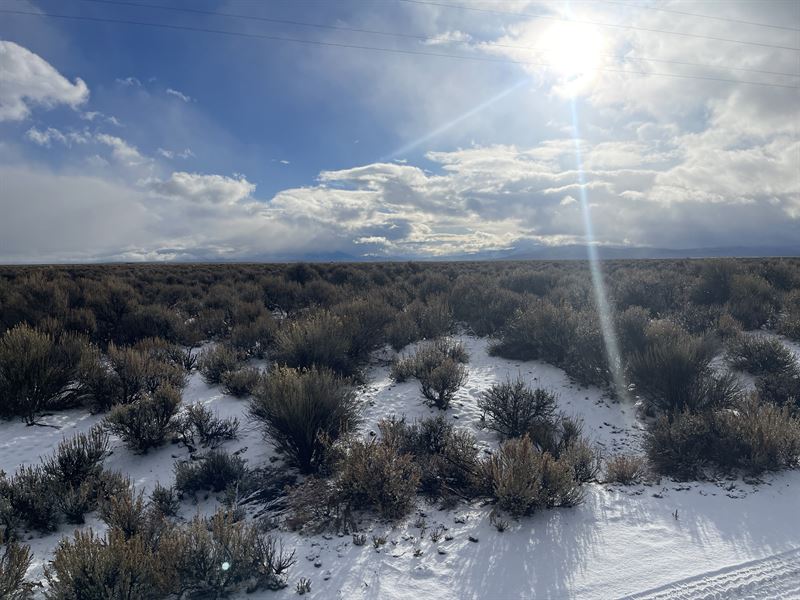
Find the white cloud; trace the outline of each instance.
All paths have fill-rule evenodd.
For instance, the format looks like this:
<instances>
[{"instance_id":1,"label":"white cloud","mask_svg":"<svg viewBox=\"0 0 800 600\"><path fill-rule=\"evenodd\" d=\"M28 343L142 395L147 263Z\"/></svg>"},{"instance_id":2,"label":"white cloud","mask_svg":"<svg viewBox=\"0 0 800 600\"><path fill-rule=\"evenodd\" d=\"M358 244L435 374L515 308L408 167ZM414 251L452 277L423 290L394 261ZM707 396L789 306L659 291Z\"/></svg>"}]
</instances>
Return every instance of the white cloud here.
<instances>
[{"instance_id":1,"label":"white cloud","mask_svg":"<svg viewBox=\"0 0 800 600\"><path fill-rule=\"evenodd\" d=\"M170 95L174 96L187 103L192 101L191 97L179 91L172 88L167 88L166 93Z\"/></svg>"},{"instance_id":2,"label":"white cloud","mask_svg":"<svg viewBox=\"0 0 800 600\"><path fill-rule=\"evenodd\" d=\"M127 87L140 87L142 86L141 82L138 78L130 76L125 78L117 78L116 81L119 85Z\"/></svg>"},{"instance_id":3,"label":"white cloud","mask_svg":"<svg viewBox=\"0 0 800 600\"><path fill-rule=\"evenodd\" d=\"M50 147L52 141L57 141L63 144L67 143L66 137L57 129L50 127L44 130L42 130L32 127L25 134L26 138L38 145L48 147Z\"/></svg>"},{"instance_id":4,"label":"white cloud","mask_svg":"<svg viewBox=\"0 0 800 600\"><path fill-rule=\"evenodd\" d=\"M61 103L74 108L88 101L89 91L85 83L78 77L72 83L46 61L27 49L13 42L0 40L0 120L17 121L22 120L29 116L33 105L49 108Z\"/></svg>"},{"instance_id":5,"label":"white cloud","mask_svg":"<svg viewBox=\"0 0 800 600\"><path fill-rule=\"evenodd\" d=\"M181 151L177 151L166 149L159 147L156 152L161 156L168 159L172 159L176 158L186 159L195 156L190 148L186 148Z\"/></svg>"},{"instance_id":6,"label":"white cloud","mask_svg":"<svg viewBox=\"0 0 800 600\"><path fill-rule=\"evenodd\" d=\"M144 187L157 194L162 196L187 200L195 204L205 205L230 206L238 203L250 197L256 189L255 185L247 181L245 177L240 175L232 177L183 172L173 172L167 180L151 179L143 181Z\"/></svg>"},{"instance_id":7,"label":"white cloud","mask_svg":"<svg viewBox=\"0 0 800 600\"><path fill-rule=\"evenodd\" d=\"M462 31L456 30L449 30L431 37L424 41L425 45L430 45L434 46L439 45L450 45L470 42L473 39L470 35Z\"/></svg>"},{"instance_id":8,"label":"white cloud","mask_svg":"<svg viewBox=\"0 0 800 600\"><path fill-rule=\"evenodd\" d=\"M110 147L112 151L112 155L114 159L126 165L131 166L139 165L145 163L148 159L141 154L138 149L119 137L103 133L95 136L96 141Z\"/></svg>"}]
</instances>

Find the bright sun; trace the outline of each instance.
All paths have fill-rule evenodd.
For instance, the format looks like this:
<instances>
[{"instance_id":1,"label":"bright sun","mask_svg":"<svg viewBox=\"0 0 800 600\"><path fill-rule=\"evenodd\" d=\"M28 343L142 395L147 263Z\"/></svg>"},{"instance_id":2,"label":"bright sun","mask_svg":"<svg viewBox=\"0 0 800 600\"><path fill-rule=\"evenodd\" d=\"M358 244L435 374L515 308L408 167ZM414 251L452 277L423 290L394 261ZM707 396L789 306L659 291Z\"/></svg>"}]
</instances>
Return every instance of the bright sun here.
<instances>
[{"instance_id":1,"label":"bright sun","mask_svg":"<svg viewBox=\"0 0 800 600\"><path fill-rule=\"evenodd\" d=\"M549 28L545 34L542 45L549 64L553 65L554 70L564 77L572 79L592 74L600 67L602 55L603 40L595 28L586 25L571 23L558 23Z\"/></svg>"}]
</instances>

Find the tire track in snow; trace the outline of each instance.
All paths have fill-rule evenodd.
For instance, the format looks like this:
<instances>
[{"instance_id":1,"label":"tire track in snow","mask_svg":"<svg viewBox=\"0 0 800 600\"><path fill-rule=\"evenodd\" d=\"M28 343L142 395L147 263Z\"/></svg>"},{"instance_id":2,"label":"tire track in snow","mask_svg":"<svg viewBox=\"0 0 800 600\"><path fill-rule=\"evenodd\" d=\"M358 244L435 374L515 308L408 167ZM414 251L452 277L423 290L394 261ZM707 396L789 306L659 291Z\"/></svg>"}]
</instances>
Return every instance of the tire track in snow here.
<instances>
[{"instance_id":1,"label":"tire track in snow","mask_svg":"<svg viewBox=\"0 0 800 600\"><path fill-rule=\"evenodd\" d=\"M621 600L754 600L760 599L793 600L800 599L800 547L767 557L695 576L625 597Z\"/></svg>"}]
</instances>

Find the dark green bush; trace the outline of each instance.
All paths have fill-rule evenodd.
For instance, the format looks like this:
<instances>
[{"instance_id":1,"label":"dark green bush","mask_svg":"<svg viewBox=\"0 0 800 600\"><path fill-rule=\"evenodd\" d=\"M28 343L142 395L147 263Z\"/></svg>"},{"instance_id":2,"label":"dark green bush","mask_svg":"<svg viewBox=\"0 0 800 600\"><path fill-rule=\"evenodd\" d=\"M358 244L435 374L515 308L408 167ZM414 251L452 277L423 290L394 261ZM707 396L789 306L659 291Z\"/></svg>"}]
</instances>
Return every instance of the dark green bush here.
<instances>
[{"instance_id":1,"label":"dark green bush","mask_svg":"<svg viewBox=\"0 0 800 600\"><path fill-rule=\"evenodd\" d=\"M756 329L765 325L775 316L779 308L777 293L767 281L761 277L753 275L743 274L733 276L731 284L731 293L729 303L729 312L737 320L742 323L745 329Z\"/></svg>"},{"instance_id":2,"label":"dark green bush","mask_svg":"<svg viewBox=\"0 0 800 600\"><path fill-rule=\"evenodd\" d=\"M452 330L454 325L452 311L445 294L440 294L429 297L425 302L417 300L409 305L408 310L415 320L419 334L424 339L432 339L449 334Z\"/></svg>"},{"instance_id":3,"label":"dark green bush","mask_svg":"<svg viewBox=\"0 0 800 600\"><path fill-rule=\"evenodd\" d=\"M122 439L126 445L136 452L145 453L150 449L163 445L175 430L177 425L175 418L181 400L180 393L172 387L162 386L151 395L140 398L133 403L114 407L105 419L104 424L109 431Z\"/></svg>"},{"instance_id":4,"label":"dark green bush","mask_svg":"<svg viewBox=\"0 0 800 600\"><path fill-rule=\"evenodd\" d=\"M216 448L223 443L237 438L239 425L238 419L234 417L223 419L215 415L201 403L197 403L186 406L177 421L175 429L179 432L180 439L189 449L194 449L198 446Z\"/></svg>"},{"instance_id":5,"label":"dark green bush","mask_svg":"<svg viewBox=\"0 0 800 600\"><path fill-rule=\"evenodd\" d=\"M19 468L15 474L0 487L13 514L9 515L14 521L19 520L27 527L42 532L48 532L53 531L57 528L60 517L58 506L59 498L59 485L53 478L47 475L41 466L24 466Z\"/></svg>"},{"instance_id":6,"label":"dark green bush","mask_svg":"<svg viewBox=\"0 0 800 600\"><path fill-rule=\"evenodd\" d=\"M264 431L280 452L284 453L289 461L305 473L315 472L323 465L328 444L345 432L352 431L359 421L360 404L351 387L327 368L315 368L300 370L284 367L277 367L269 371L250 403L250 415L262 424Z\"/></svg>"},{"instance_id":7,"label":"dark green bush","mask_svg":"<svg viewBox=\"0 0 800 600\"><path fill-rule=\"evenodd\" d=\"M628 373L638 395L655 408L663 412L701 409L706 407L730 405L741 393L736 379L732 374L715 375L711 367L714 350L707 340L679 332L669 331L651 338L647 349L631 357L628 364Z\"/></svg>"},{"instance_id":8,"label":"dark green bush","mask_svg":"<svg viewBox=\"0 0 800 600\"><path fill-rule=\"evenodd\" d=\"M63 484L57 488L57 505L60 511L64 516L68 523L77 524L83 524L85 515L96 508L97 503L96 492L96 481L92 480L87 480L75 485L67 484Z\"/></svg>"},{"instance_id":9,"label":"dark green bush","mask_svg":"<svg viewBox=\"0 0 800 600\"><path fill-rule=\"evenodd\" d=\"M616 332L621 352L626 356L641 352L646 348L648 340L646 333L650 320L650 315L648 311L640 306L630 306L626 310L619 314L616 320Z\"/></svg>"},{"instance_id":10,"label":"dark green bush","mask_svg":"<svg viewBox=\"0 0 800 600\"><path fill-rule=\"evenodd\" d=\"M333 310L334 314L338 315L341 320L343 333L348 342L348 352L353 361L361 361L367 358L371 352L383 346L387 340L387 328L394 318L397 312L381 298L374 296L369 296L338 305Z\"/></svg>"},{"instance_id":11,"label":"dark green bush","mask_svg":"<svg viewBox=\"0 0 800 600\"><path fill-rule=\"evenodd\" d=\"M271 537L263 538L255 525L235 521L230 513L219 511L210 518L195 517L187 526L171 529L160 542L160 554L166 557L167 571L174 575L175 590L187 598L220 598L240 590L253 592L261 588L276 590L286 586L285 574L295 562L294 553L285 552L282 545Z\"/></svg>"},{"instance_id":12,"label":"dark green bush","mask_svg":"<svg viewBox=\"0 0 800 600\"><path fill-rule=\"evenodd\" d=\"M273 345L278 328L278 324L270 314L263 314L251 322L237 324L232 328L230 338L230 345L237 351L248 357L264 358L268 350Z\"/></svg>"},{"instance_id":13,"label":"dark green bush","mask_svg":"<svg viewBox=\"0 0 800 600\"><path fill-rule=\"evenodd\" d=\"M575 336L577 320L573 309L567 305L556 306L545 300L537 300L514 316L501 333L497 344L492 347L492 352L505 358L520 360L533 360L540 359L556 365L563 365Z\"/></svg>"},{"instance_id":14,"label":"dark green bush","mask_svg":"<svg viewBox=\"0 0 800 600\"><path fill-rule=\"evenodd\" d=\"M753 334L743 334L732 339L729 343L727 349L727 359L735 369L746 371L757 376L786 371L797 367L797 361L791 351L779 339Z\"/></svg>"},{"instance_id":15,"label":"dark green bush","mask_svg":"<svg viewBox=\"0 0 800 600\"><path fill-rule=\"evenodd\" d=\"M713 450L718 437L710 413L693 413L685 410L670 417L662 414L650 427L644 443L650 462L658 472L675 476L682 479L696 478L702 476L705 468L713 457Z\"/></svg>"},{"instance_id":16,"label":"dark green bush","mask_svg":"<svg viewBox=\"0 0 800 600\"><path fill-rule=\"evenodd\" d=\"M33 598L33 592L36 587L34 583L26 580L26 572L34 559L29 546L22 545L12 540L6 540L0 531L0 598L7 600L29 600Z\"/></svg>"},{"instance_id":17,"label":"dark green bush","mask_svg":"<svg viewBox=\"0 0 800 600\"><path fill-rule=\"evenodd\" d=\"M119 347L110 343L107 356L109 365L114 381L111 385L116 389L116 395L113 399L113 404L129 404L156 391L160 386L169 386L176 389L182 389L186 382L184 369L171 359L163 361L161 350L157 350L151 346L141 349L134 347Z\"/></svg>"},{"instance_id":18,"label":"dark green bush","mask_svg":"<svg viewBox=\"0 0 800 600\"><path fill-rule=\"evenodd\" d=\"M261 378L261 373L259 369L254 367L245 367L234 371L228 371L223 374L221 380L225 393L239 398L247 396L252 394L258 386Z\"/></svg>"},{"instance_id":19,"label":"dark green bush","mask_svg":"<svg viewBox=\"0 0 800 600\"><path fill-rule=\"evenodd\" d=\"M101 464L103 460L109 453L109 442L108 435L99 427L95 427L87 434L79 433L69 439L64 438L53 455L43 460L44 473L62 483L72 486L78 486L87 480L97 478L102 469Z\"/></svg>"},{"instance_id":20,"label":"dark green bush","mask_svg":"<svg viewBox=\"0 0 800 600\"><path fill-rule=\"evenodd\" d=\"M75 394L75 382L82 352L83 342L72 334L63 334L55 336L38 331L22 323L5 332L0 339L0 418L22 416L28 424L34 424L40 412L70 403Z\"/></svg>"},{"instance_id":21,"label":"dark green bush","mask_svg":"<svg viewBox=\"0 0 800 600\"><path fill-rule=\"evenodd\" d=\"M341 375L348 376L355 374L357 370L357 364L350 356L350 344L341 318L327 311L318 311L307 317L286 323L277 333L273 359L279 364L295 368L325 367Z\"/></svg>"},{"instance_id":22,"label":"dark green bush","mask_svg":"<svg viewBox=\"0 0 800 600\"><path fill-rule=\"evenodd\" d=\"M174 487L166 487L157 482L150 495L150 505L157 514L163 517L173 517L177 516L180 509L180 500Z\"/></svg>"},{"instance_id":23,"label":"dark green bush","mask_svg":"<svg viewBox=\"0 0 800 600\"><path fill-rule=\"evenodd\" d=\"M240 358L235 350L224 344L217 344L212 347L205 349L199 354L197 362L198 369L202 375L205 382L209 384L217 384L221 383L224 376L227 372L234 371L238 369L240 365Z\"/></svg>"},{"instance_id":24,"label":"dark green bush","mask_svg":"<svg viewBox=\"0 0 800 600\"><path fill-rule=\"evenodd\" d=\"M540 388L533 389L526 385L523 379L519 378L513 382L509 380L503 383L495 384L479 398L478 405L488 419L487 426L498 433L504 438L520 437L529 431L537 422L552 420L557 406L557 399L556 395Z\"/></svg>"},{"instance_id":25,"label":"dark green bush","mask_svg":"<svg viewBox=\"0 0 800 600\"><path fill-rule=\"evenodd\" d=\"M382 420L378 424L383 440L400 452L411 454L420 470L420 491L435 498L441 498L448 502L453 498L471 497L477 494L478 449L474 436L467 431L457 430L441 416L428 418L409 425L402 419L391 418Z\"/></svg>"},{"instance_id":26,"label":"dark green bush","mask_svg":"<svg viewBox=\"0 0 800 600\"><path fill-rule=\"evenodd\" d=\"M800 368L795 366L779 371L765 374L756 380L756 387L759 397L763 400L781 406L787 406L800 409Z\"/></svg>"},{"instance_id":27,"label":"dark green bush","mask_svg":"<svg viewBox=\"0 0 800 600\"><path fill-rule=\"evenodd\" d=\"M415 319L407 312L402 312L397 314L396 318L387 327L386 335L388 342L395 351L399 351L408 345L420 339L421 335Z\"/></svg>"},{"instance_id":28,"label":"dark green bush","mask_svg":"<svg viewBox=\"0 0 800 600\"><path fill-rule=\"evenodd\" d=\"M423 396L432 404L442 410L446 410L459 388L466 383L468 376L468 371L462 364L450 358L445 358L441 363L419 373L420 386Z\"/></svg>"},{"instance_id":29,"label":"dark green bush","mask_svg":"<svg viewBox=\"0 0 800 600\"><path fill-rule=\"evenodd\" d=\"M193 494L201 490L209 490L213 492L225 491L228 487L236 484L244 478L247 472L244 460L236 455L231 455L223 451L211 450L198 460L175 462L176 488L182 493Z\"/></svg>"}]
</instances>

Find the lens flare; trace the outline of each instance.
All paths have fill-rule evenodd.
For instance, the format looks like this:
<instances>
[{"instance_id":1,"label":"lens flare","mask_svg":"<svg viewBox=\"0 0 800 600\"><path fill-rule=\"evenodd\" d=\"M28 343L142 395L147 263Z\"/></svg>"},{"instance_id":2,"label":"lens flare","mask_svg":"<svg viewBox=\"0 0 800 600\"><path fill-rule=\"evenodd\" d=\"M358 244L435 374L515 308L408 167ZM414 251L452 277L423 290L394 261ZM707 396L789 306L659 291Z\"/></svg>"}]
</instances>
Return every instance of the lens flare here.
<instances>
[{"instance_id":1,"label":"lens flare","mask_svg":"<svg viewBox=\"0 0 800 600\"><path fill-rule=\"evenodd\" d=\"M574 97L570 99L573 127L573 138L575 151L576 169L578 176L580 201L585 233L585 240L595 301L607 356L616 394L624 400L628 400L628 389L624 378L620 353L612 316L605 288L600 260L595 241L585 175L582 162L581 141L577 105Z\"/></svg>"}]
</instances>

